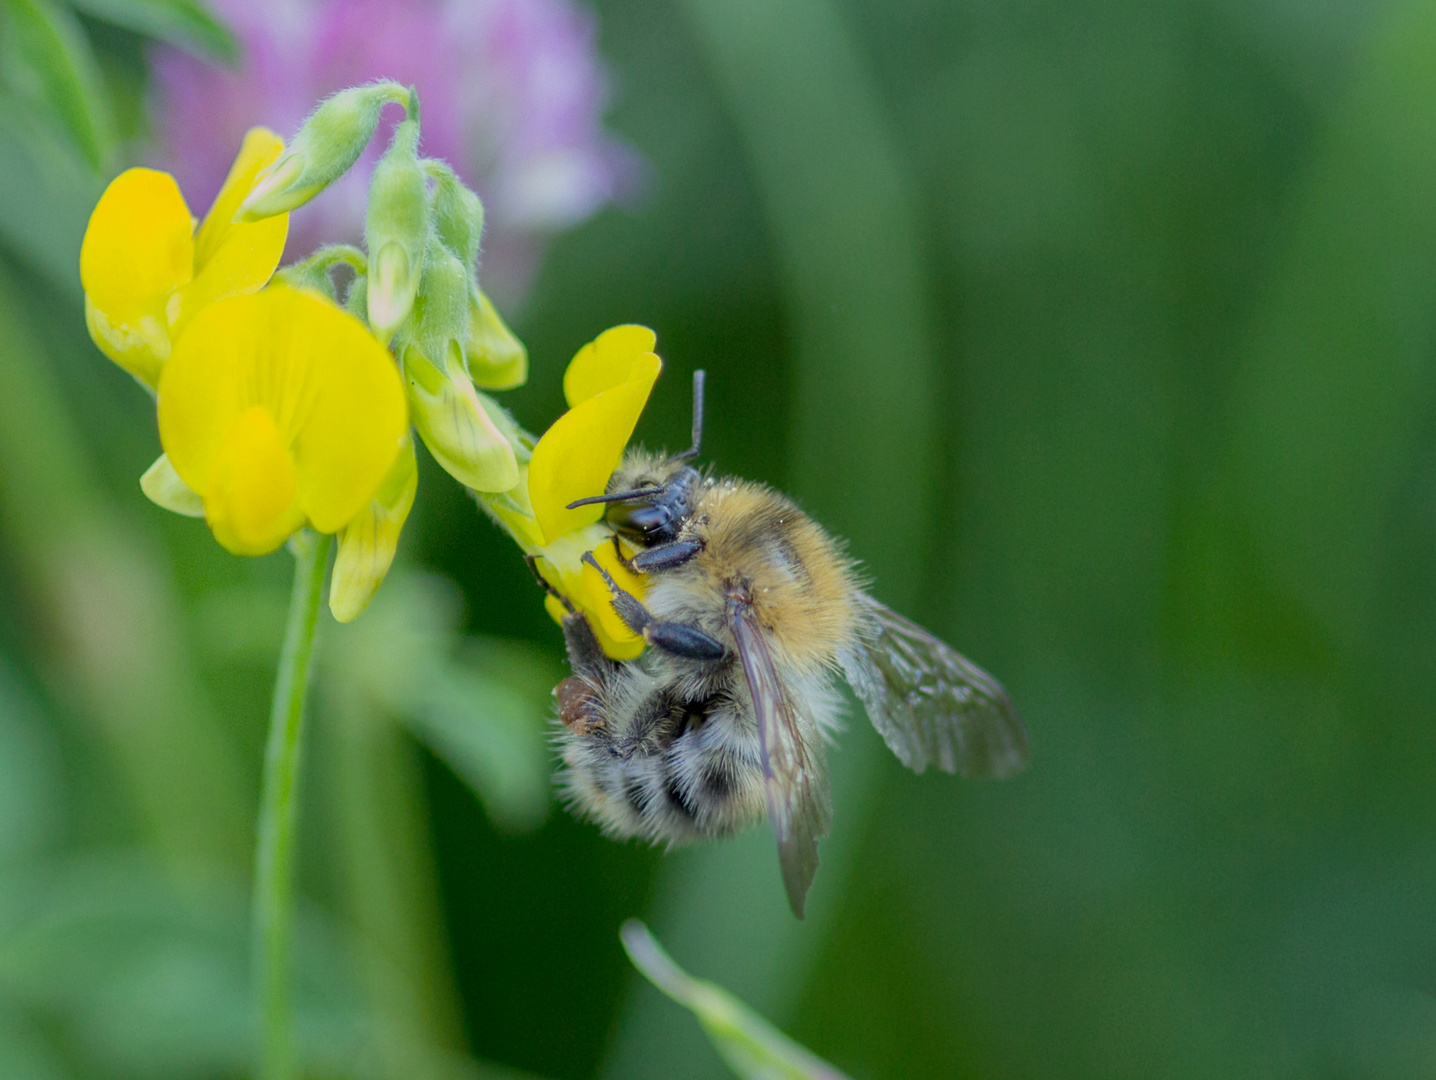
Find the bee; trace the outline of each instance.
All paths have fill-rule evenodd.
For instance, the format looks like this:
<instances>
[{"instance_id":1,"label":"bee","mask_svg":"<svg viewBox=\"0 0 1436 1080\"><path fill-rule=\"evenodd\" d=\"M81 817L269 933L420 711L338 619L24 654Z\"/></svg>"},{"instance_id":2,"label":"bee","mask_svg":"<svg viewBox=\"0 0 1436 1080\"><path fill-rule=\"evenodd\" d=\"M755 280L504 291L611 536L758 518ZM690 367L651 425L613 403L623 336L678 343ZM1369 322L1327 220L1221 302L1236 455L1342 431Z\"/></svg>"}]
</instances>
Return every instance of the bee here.
<instances>
[{"instance_id":1,"label":"bee","mask_svg":"<svg viewBox=\"0 0 1436 1080\"><path fill-rule=\"evenodd\" d=\"M620 587L589 552L584 559L604 576L618 617L648 645L637 660L617 662L606 657L584 615L540 578L568 610L562 623L572 675L558 685L560 787L567 803L612 836L673 844L729 835L769 818L775 831L787 898L799 918L818 863L817 842L829 832L832 807L825 746L839 728L843 702L835 683L845 677L891 751L910 769L921 774L929 765L969 777L1007 777L1025 766L1028 742L1024 724L1000 684L946 644L868 595L842 545L778 491L758 483L704 474L691 465L701 445L703 376L695 372L692 446L670 457L629 449L603 493L570 505L604 503L616 553L646 583L642 600Z\"/></svg>"}]
</instances>

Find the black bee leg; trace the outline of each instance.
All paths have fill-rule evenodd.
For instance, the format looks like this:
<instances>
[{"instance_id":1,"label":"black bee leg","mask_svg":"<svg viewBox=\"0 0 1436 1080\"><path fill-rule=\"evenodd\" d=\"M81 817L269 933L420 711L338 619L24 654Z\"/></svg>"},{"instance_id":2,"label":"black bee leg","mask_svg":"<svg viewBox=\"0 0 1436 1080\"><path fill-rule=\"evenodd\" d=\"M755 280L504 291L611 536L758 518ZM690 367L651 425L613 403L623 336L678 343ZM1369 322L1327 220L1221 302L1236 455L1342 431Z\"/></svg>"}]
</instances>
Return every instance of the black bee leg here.
<instances>
[{"instance_id":1,"label":"black bee leg","mask_svg":"<svg viewBox=\"0 0 1436 1080\"><path fill-rule=\"evenodd\" d=\"M703 548L702 542L694 540L676 540L659 544L641 551L628 561L627 565L630 570L640 573L648 573L673 569L683 565L699 554Z\"/></svg>"},{"instance_id":2,"label":"black bee leg","mask_svg":"<svg viewBox=\"0 0 1436 1080\"><path fill-rule=\"evenodd\" d=\"M616 533L612 538L614 553L616 559L623 567L631 572L639 572L634 569L633 562L625 556L619 536Z\"/></svg>"},{"instance_id":3,"label":"black bee leg","mask_svg":"<svg viewBox=\"0 0 1436 1080\"><path fill-rule=\"evenodd\" d=\"M583 555L583 561L595 568L602 575L612 594L613 607L623 622L635 633L639 634L650 644L674 655L691 659L711 661L721 659L726 651L722 643L695 627L655 619L639 600L616 583L590 552Z\"/></svg>"},{"instance_id":4,"label":"black bee leg","mask_svg":"<svg viewBox=\"0 0 1436 1080\"><path fill-rule=\"evenodd\" d=\"M576 609L569 599L544 578L537 565L537 558L531 554L525 554L524 560L541 588L560 603L569 614L576 614Z\"/></svg>"},{"instance_id":5,"label":"black bee leg","mask_svg":"<svg viewBox=\"0 0 1436 1080\"><path fill-rule=\"evenodd\" d=\"M566 612L561 621L570 666L574 673L582 679L601 681L616 669L616 665L605 654L585 616L577 610L571 601L545 579L538 569L536 556L526 555L525 560L540 586L563 606Z\"/></svg>"},{"instance_id":6,"label":"black bee leg","mask_svg":"<svg viewBox=\"0 0 1436 1080\"><path fill-rule=\"evenodd\" d=\"M603 651L586 616L579 612L573 611L563 617L562 626L570 666L575 675L592 682L602 683L617 670L617 665Z\"/></svg>"}]
</instances>

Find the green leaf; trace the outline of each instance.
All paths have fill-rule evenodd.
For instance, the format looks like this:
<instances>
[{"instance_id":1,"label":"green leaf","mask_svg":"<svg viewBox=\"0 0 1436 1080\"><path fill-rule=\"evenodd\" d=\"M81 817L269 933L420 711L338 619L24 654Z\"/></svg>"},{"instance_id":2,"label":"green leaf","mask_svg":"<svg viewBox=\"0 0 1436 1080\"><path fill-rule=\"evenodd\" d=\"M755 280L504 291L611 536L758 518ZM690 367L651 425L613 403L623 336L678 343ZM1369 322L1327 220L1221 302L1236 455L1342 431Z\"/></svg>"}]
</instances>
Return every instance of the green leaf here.
<instances>
[{"instance_id":1,"label":"green leaf","mask_svg":"<svg viewBox=\"0 0 1436 1080\"><path fill-rule=\"evenodd\" d=\"M691 1010L716 1048L735 1073L746 1080L847 1080L844 1074L780 1032L742 1002L714 983L691 977L672 960L642 922L630 919L621 929L621 940L632 962L656 987L677 1003Z\"/></svg>"},{"instance_id":2,"label":"green leaf","mask_svg":"<svg viewBox=\"0 0 1436 1080\"><path fill-rule=\"evenodd\" d=\"M89 44L73 13L43 0L0 0L0 9L5 15L5 32L0 54L0 75L15 92L33 102L60 124L94 170L102 171L112 146L109 105L97 65Z\"/></svg>"},{"instance_id":3,"label":"green leaf","mask_svg":"<svg viewBox=\"0 0 1436 1080\"><path fill-rule=\"evenodd\" d=\"M229 29L202 4L191 0L70 0L76 9L91 17L165 42L190 52L210 57L226 64L235 64L240 58L240 49Z\"/></svg>"}]
</instances>

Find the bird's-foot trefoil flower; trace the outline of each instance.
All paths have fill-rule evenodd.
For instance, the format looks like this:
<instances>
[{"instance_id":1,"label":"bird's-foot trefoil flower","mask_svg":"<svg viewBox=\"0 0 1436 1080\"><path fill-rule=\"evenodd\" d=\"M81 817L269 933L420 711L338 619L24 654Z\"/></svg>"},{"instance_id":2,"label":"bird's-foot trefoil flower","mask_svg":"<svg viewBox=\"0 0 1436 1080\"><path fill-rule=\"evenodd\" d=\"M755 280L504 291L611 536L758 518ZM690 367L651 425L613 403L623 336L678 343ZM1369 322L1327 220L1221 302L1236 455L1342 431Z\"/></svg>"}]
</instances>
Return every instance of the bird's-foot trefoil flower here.
<instances>
[{"instance_id":1,"label":"bird's-foot trefoil flower","mask_svg":"<svg viewBox=\"0 0 1436 1080\"><path fill-rule=\"evenodd\" d=\"M618 618L602 575L581 560L590 551L619 584L641 598L644 581L621 564L612 543L613 532L602 522L604 507L594 504L568 510L569 503L604 491L623 454L662 366L654 350L656 336L646 327L627 325L610 329L578 351L565 373L564 390L569 409L537 442L521 467L522 481L502 496L481 498L482 503L535 561L546 581L588 617L606 653L615 659L630 659L642 652L644 642ZM545 603L554 619L561 620L565 608L551 595Z\"/></svg>"},{"instance_id":2,"label":"bird's-foot trefoil flower","mask_svg":"<svg viewBox=\"0 0 1436 1080\"><path fill-rule=\"evenodd\" d=\"M198 228L172 175L139 167L122 172L107 188L93 212L82 245L80 262L88 328L103 352L153 392L177 337L200 310L217 300L258 290L269 280L281 259L288 228L287 214L248 224L235 224L232 219L259 175L284 149L279 136L259 127L248 133L216 201Z\"/></svg>"},{"instance_id":3,"label":"bird's-foot trefoil flower","mask_svg":"<svg viewBox=\"0 0 1436 1080\"><path fill-rule=\"evenodd\" d=\"M307 523L322 533L338 533L366 513L407 444L408 418L401 380L389 354L359 321L318 296L277 284L259 293L216 302L200 312L177 342L159 380L158 427L166 458L179 480L198 497L215 538L234 554L259 555L273 551ZM401 479L386 500L391 511L413 502L401 496L408 483Z\"/></svg>"}]
</instances>

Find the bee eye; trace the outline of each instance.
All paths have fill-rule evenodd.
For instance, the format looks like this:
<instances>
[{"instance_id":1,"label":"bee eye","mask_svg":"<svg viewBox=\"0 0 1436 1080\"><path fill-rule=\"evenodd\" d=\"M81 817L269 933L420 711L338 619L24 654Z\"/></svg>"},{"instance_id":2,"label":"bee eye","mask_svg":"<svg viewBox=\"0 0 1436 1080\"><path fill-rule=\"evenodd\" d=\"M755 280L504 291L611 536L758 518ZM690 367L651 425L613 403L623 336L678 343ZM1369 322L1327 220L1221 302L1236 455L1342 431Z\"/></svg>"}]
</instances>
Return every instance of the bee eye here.
<instances>
[{"instance_id":1,"label":"bee eye","mask_svg":"<svg viewBox=\"0 0 1436 1080\"><path fill-rule=\"evenodd\" d=\"M664 505L649 505L627 506L621 504L614 507L608 515L608 520L616 529L647 534L661 529L668 524L672 517L672 510Z\"/></svg>"}]
</instances>

